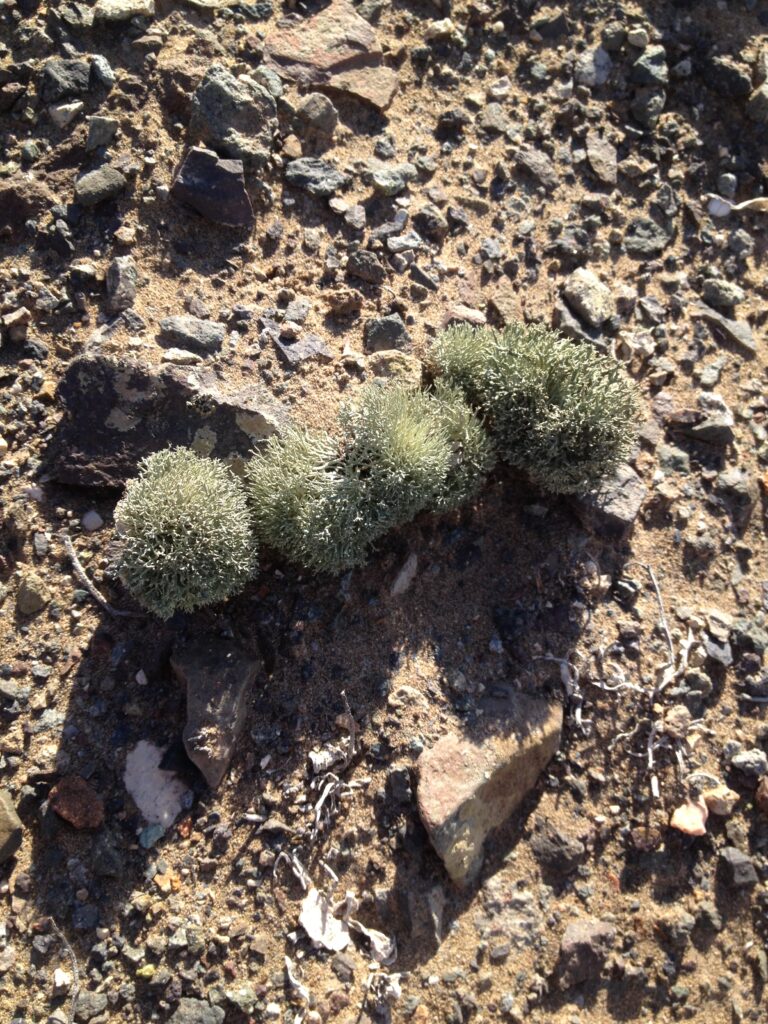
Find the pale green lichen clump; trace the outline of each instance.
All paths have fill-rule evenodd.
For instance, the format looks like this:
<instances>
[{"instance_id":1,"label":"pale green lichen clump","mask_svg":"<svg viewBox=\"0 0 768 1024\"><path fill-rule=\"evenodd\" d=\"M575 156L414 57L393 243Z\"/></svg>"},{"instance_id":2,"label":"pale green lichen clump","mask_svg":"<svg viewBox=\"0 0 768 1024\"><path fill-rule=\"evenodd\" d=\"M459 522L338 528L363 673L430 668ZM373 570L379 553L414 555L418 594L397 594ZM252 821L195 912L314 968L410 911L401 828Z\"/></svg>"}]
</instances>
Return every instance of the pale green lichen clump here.
<instances>
[{"instance_id":1,"label":"pale green lichen clump","mask_svg":"<svg viewBox=\"0 0 768 1024\"><path fill-rule=\"evenodd\" d=\"M515 323L501 332L464 326L449 328L434 345L430 356L437 373L460 389L488 424L501 459L524 471L542 490L558 493L585 493L599 486L629 454L636 440L639 415L637 388L614 359L600 354L589 345L573 343L545 326Z\"/></svg>"},{"instance_id":2,"label":"pale green lichen clump","mask_svg":"<svg viewBox=\"0 0 768 1024\"><path fill-rule=\"evenodd\" d=\"M186 449L172 448L149 456L140 463L138 476L128 483L124 496L115 509L115 520L123 542L117 571L126 587L139 603L162 619L167 619L178 610L187 611L221 601L242 589L255 572L256 553L249 508L242 486L220 461L201 457Z\"/></svg>"},{"instance_id":3,"label":"pale green lichen clump","mask_svg":"<svg viewBox=\"0 0 768 1024\"><path fill-rule=\"evenodd\" d=\"M464 501L476 491L491 462L490 444L481 426L458 392L444 387L432 394L395 384L373 385L366 388L358 400L341 411L338 437L295 429L269 441L264 452L254 455L247 474L255 525L261 540L298 564L319 570L341 571L365 561L372 545L387 531L408 521L424 510L444 511Z\"/></svg>"}]
</instances>

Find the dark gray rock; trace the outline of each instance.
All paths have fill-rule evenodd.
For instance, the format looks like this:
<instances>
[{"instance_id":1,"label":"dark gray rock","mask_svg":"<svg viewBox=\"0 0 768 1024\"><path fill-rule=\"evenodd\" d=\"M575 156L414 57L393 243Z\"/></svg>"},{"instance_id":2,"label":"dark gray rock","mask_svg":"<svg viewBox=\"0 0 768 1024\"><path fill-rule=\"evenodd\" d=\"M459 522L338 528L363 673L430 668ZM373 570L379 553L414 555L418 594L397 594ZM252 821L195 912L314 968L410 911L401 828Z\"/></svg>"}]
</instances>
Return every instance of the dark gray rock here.
<instances>
[{"instance_id":1,"label":"dark gray rock","mask_svg":"<svg viewBox=\"0 0 768 1024\"><path fill-rule=\"evenodd\" d=\"M247 76L236 77L219 65L212 65L193 94L189 130L193 141L202 143L223 156L243 161L245 167L258 169L265 165L271 151L273 134L277 124L275 101L266 88Z\"/></svg>"},{"instance_id":2,"label":"dark gray rock","mask_svg":"<svg viewBox=\"0 0 768 1024\"><path fill-rule=\"evenodd\" d=\"M385 165L375 161L371 161L362 176L364 182L373 187L375 192L386 197L393 197L404 191L409 183L417 179L417 170L413 163L405 163L394 166Z\"/></svg>"},{"instance_id":3,"label":"dark gray rock","mask_svg":"<svg viewBox=\"0 0 768 1024\"><path fill-rule=\"evenodd\" d=\"M126 310L132 306L137 292L138 274L135 262L131 255L115 257L109 266L106 275L107 303L110 310L116 312Z\"/></svg>"},{"instance_id":4,"label":"dark gray rock","mask_svg":"<svg viewBox=\"0 0 768 1024\"><path fill-rule=\"evenodd\" d=\"M630 532L639 512L646 494L646 487L632 467L623 463L617 470L612 479L606 482L600 490L586 495L572 497L571 502L577 514L587 529L596 534L615 540L624 539Z\"/></svg>"},{"instance_id":5,"label":"dark gray rock","mask_svg":"<svg viewBox=\"0 0 768 1024\"><path fill-rule=\"evenodd\" d=\"M311 306L309 301L301 298L296 298L290 302L284 311L284 320L299 324L300 325L304 323L310 311Z\"/></svg>"},{"instance_id":6,"label":"dark gray rock","mask_svg":"<svg viewBox=\"0 0 768 1024\"><path fill-rule=\"evenodd\" d=\"M625 234L624 245L628 254L638 258L647 259L660 255L674 237L674 231L667 227L663 227L650 218L641 216L630 221Z\"/></svg>"},{"instance_id":7,"label":"dark gray rock","mask_svg":"<svg viewBox=\"0 0 768 1024\"><path fill-rule=\"evenodd\" d=\"M88 118L88 136L86 142L86 150L90 152L104 146L108 146L114 137L119 127L118 119L96 115Z\"/></svg>"},{"instance_id":8,"label":"dark gray rock","mask_svg":"<svg viewBox=\"0 0 768 1024\"><path fill-rule=\"evenodd\" d=\"M366 323L364 331L365 351L374 352L391 349L400 349L410 345L411 339L406 328L405 324L399 314L394 314L384 317L371 319Z\"/></svg>"},{"instance_id":9,"label":"dark gray rock","mask_svg":"<svg viewBox=\"0 0 768 1024\"><path fill-rule=\"evenodd\" d=\"M40 87L41 97L45 103L52 103L66 98L82 96L88 92L90 83L91 67L89 62L78 59L65 59L55 58L46 62L43 68Z\"/></svg>"},{"instance_id":10,"label":"dark gray rock","mask_svg":"<svg viewBox=\"0 0 768 1024\"><path fill-rule=\"evenodd\" d=\"M566 877L574 872L586 856L586 849L581 841L559 831L548 820L538 818L530 843L531 849L545 876L553 876L558 879Z\"/></svg>"},{"instance_id":11,"label":"dark gray rock","mask_svg":"<svg viewBox=\"0 0 768 1024\"><path fill-rule=\"evenodd\" d=\"M554 189L558 183L558 177L554 165L548 156L542 151L526 145L519 148L516 155L516 160L519 167L549 189Z\"/></svg>"},{"instance_id":12,"label":"dark gray rock","mask_svg":"<svg viewBox=\"0 0 768 1024\"><path fill-rule=\"evenodd\" d=\"M562 8L552 6L543 9L535 14L532 27L545 39L555 39L569 33L569 22Z\"/></svg>"},{"instance_id":13,"label":"dark gray rock","mask_svg":"<svg viewBox=\"0 0 768 1024\"><path fill-rule=\"evenodd\" d=\"M659 87L642 87L637 90L630 106L632 114L639 123L650 128L655 126L666 104L666 91Z\"/></svg>"},{"instance_id":14,"label":"dark gray rock","mask_svg":"<svg viewBox=\"0 0 768 1024\"><path fill-rule=\"evenodd\" d=\"M0 865L9 859L17 852L21 845L23 836L23 827L17 813L10 793L6 790L0 790Z\"/></svg>"},{"instance_id":15,"label":"dark gray rock","mask_svg":"<svg viewBox=\"0 0 768 1024\"><path fill-rule=\"evenodd\" d=\"M717 334L753 355L757 352L754 336L750 325L746 322L729 319L703 302L700 302L690 310L690 316L703 319L713 328Z\"/></svg>"},{"instance_id":16,"label":"dark gray rock","mask_svg":"<svg viewBox=\"0 0 768 1024\"><path fill-rule=\"evenodd\" d=\"M88 352L70 363L59 386L58 398L64 412L45 457L46 468L52 479L69 485L119 488L134 474L140 458L171 445L194 447L200 445L216 458L244 460L258 443L277 432L286 419L285 413L264 390L252 382L245 391L227 387L210 370L171 366L156 367Z\"/></svg>"},{"instance_id":17,"label":"dark gray rock","mask_svg":"<svg viewBox=\"0 0 768 1024\"><path fill-rule=\"evenodd\" d=\"M310 137L315 136L331 137L338 123L338 112L331 100L321 93L310 93L302 99L297 108L297 116L302 134Z\"/></svg>"},{"instance_id":18,"label":"dark gray rock","mask_svg":"<svg viewBox=\"0 0 768 1024\"><path fill-rule=\"evenodd\" d=\"M126 177L118 170L108 165L96 169L81 176L75 183L75 200L83 206L90 207L108 200L114 199L123 192L127 184Z\"/></svg>"},{"instance_id":19,"label":"dark gray rock","mask_svg":"<svg viewBox=\"0 0 768 1024\"><path fill-rule=\"evenodd\" d=\"M74 1017L75 1021L85 1024L95 1017L103 1013L108 1004L108 999L107 994L81 990L78 995L75 1005L75 1012Z\"/></svg>"},{"instance_id":20,"label":"dark gray rock","mask_svg":"<svg viewBox=\"0 0 768 1024\"><path fill-rule=\"evenodd\" d=\"M280 354L289 365L294 367L308 360L317 360L323 362L330 362L333 358L333 354L321 337L315 334L308 333L292 343L283 339L276 341L276 346Z\"/></svg>"},{"instance_id":21,"label":"dark gray rock","mask_svg":"<svg viewBox=\"0 0 768 1024\"><path fill-rule=\"evenodd\" d=\"M743 99L750 95L752 88L752 82L748 67L736 64L727 57L713 57L708 64L703 80L708 87L718 95L724 95L734 99Z\"/></svg>"},{"instance_id":22,"label":"dark gray rock","mask_svg":"<svg viewBox=\"0 0 768 1024\"><path fill-rule=\"evenodd\" d=\"M449 232L449 223L439 208L431 204L427 204L414 215L413 222L414 226L420 235L429 241L439 244L445 239Z\"/></svg>"},{"instance_id":23,"label":"dark gray rock","mask_svg":"<svg viewBox=\"0 0 768 1024\"><path fill-rule=\"evenodd\" d=\"M387 278L387 271L381 263L375 253L364 249L357 249L348 257L347 270L349 275L372 284L381 285Z\"/></svg>"},{"instance_id":24,"label":"dark gray rock","mask_svg":"<svg viewBox=\"0 0 768 1024\"><path fill-rule=\"evenodd\" d=\"M479 117L479 125L484 130L491 133L506 134L512 127L512 123L503 105L497 102L491 102L486 104Z\"/></svg>"},{"instance_id":25,"label":"dark gray rock","mask_svg":"<svg viewBox=\"0 0 768 1024\"><path fill-rule=\"evenodd\" d=\"M98 926L99 920L99 911L96 905L88 903L84 903L76 906L72 913L72 925L75 930L83 932L88 932L92 931Z\"/></svg>"},{"instance_id":26,"label":"dark gray rock","mask_svg":"<svg viewBox=\"0 0 768 1024\"><path fill-rule=\"evenodd\" d=\"M184 997L179 1000L178 1006L169 1020L168 1024L222 1024L225 1017L225 1010L218 1006L213 1006L206 1001Z\"/></svg>"},{"instance_id":27,"label":"dark gray rock","mask_svg":"<svg viewBox=\"0 0 768 1024\"><path fill-rule=\"evenodd\" d=\"M251 689L261 667L259 660L216 632L196 636L192 639L177 642L171 658L171 667L178 681L187 689L187 718L183 733L183 741L189 758L200 770L209 786L214 789L220 785L230 764L237 742L245 725Z\"/></svg>"},{"instance_id":28,"label":"dark gray rock","mask_svg":"<svg viewBox=\"0 0 768 1024\"><path fill-rule=\"evenodd\" d=\"M171 188L171 194L174 199L189 206L214 223L232 227L251 227L254 221L253 209L245 186L242 160L220 159L214 152L201 148L192 148L188 154Z\"/></svg>"},{"instance_id":29,"label":"dark gray rock","mask_svg":"<svg viewBox=\"0 0 768 1024\"><path fill-rule=\"evenodd\" d=\"M669 77L665 48L660 45L648 45L630 68L630 81L639 86L664 86L668 83Z\"/></svg>"},{"instance_id":30,"label":"dark gray rock","mask_svg":"<svg viewBox=\"0 0 768 1024\"><path fill-rule=\"evenodd\" d=\"M569 923L561 941L560 954L556 970L560 987L566 989L578 984L599 979L608 956L616 938L616 929L612 924L595 919L585 919Z\"/></svg>"},{"instance_id":31,"label":"dark gray rock","mask_svg":"<svg viewBox=\"0 0 768 1024\"><path fill-rule=\"evenodd\" d=\"M320 198L329 198L337 192L350 184L351 178L346 174L337 170L335 166L328 161L313 157L302 157L289 162L286 167L285 176L288 184L306 191L311 195Z\"/></svg>"},{"instance_id":32,"label":"dark gray rock","mask_svg":"<svg viewBox=\"0 0 768 1024\"><path fill-rule=\"evenodd\" d=\"M737 283L720 278L711 278L704 281L702 288L702 296L705 302L711 306L728 309L745 299L745 292Z\"/></svg>"},{"instance_id":33,"label":"dark gray rock","mask_svg":"<svg viewBox=\"0 0 768 1024\"><path fill-rule=\"evenodd\" d=\"M758 882L758 876L751 858L740 850L734 847L725 847L720 852L718 860L718 872L724 884L729 888L740 890L754 887Z\"/></svg>"},{"instance_id":34,"label":"dark gray rock","mask_svg":"<svg viewBox=\"0 0 768 1024\"><path fill-rule=\"evenodd\" d=\"M562 298L558 298L555 302L553 313L553 324L563 335L576 341L594 345L600 352L608 352L608 340L600 328L591 327L585 324L573 313L568 305Z\"/></svg>"},{"instance_id":35,"label":"dark gray rock","mask_svg":"<svg viewBox=\"0 0 768 1024\"><path fill-rule=\"evenodd\" d=\"M197 318L193 316L178 315L165 318L160 322L160 336L162 341L172 345L198 352L209 354L219 351L226 336L226 328L224 324Z\"/></svg>"}]
</instances>

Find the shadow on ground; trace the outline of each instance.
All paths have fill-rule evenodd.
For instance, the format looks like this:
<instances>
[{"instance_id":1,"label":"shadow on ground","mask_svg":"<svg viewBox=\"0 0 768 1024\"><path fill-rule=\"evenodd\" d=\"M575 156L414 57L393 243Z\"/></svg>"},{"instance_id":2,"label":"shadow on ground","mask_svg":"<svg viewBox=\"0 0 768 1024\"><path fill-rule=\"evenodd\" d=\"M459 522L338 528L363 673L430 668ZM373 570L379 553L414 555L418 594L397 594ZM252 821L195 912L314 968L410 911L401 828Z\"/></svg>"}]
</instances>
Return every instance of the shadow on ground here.
<instances>
[{"instance_id":1,"label":"shadow on ground","mask_svg":"<svg viewBox=\"0 0 768 1024\"><path fill-rule=\"evenodd\" d=\"M563 698L556 670L533 659L542 654L567 655L577 640L584 619L579 582L585 563L597 555L608 573L621 562L581 530L566 505L536 495L508 473L493 478L476 506L446 518L425 517L390 537L365 568L341 579L300 576L288 566L267 563L248 592L221 608L162 624L150 619L103 619L81 645L59 654L57 673L72 680L70 700L32 716L25 737L48 730L59 739L52 770L30 771L19 810L33 837L31 899L34 919L51 916L70 938L86 973L90 964L101 969L97 930L117 927L127 950L144 945L151 928L151 905L159 898L171 914L197 889L203 927L216 927L204 891L223 890L228 906L283 936L296 928L301 890L280 872L284 894L272 903L272 863L281 850L298 854L315 879L322 880L321 859L332 866L341 887L360 893L362 922L398 937L398 969L413 969L434 955L434 929L423 896L435 886L444 889L443 934L467 908L474 892L453 893L417 816L412 771L419 751L449 727L473 736L521 690ZM206 629L235 639L266 666L255 688L247 727L223 791L211 795L178 742L184 722L184 696L168 668L171 647ZM189 815L148 851L137 840L144 823L122 783L126 752L143 738L168 748L164 765L179 772L196 795ZM327 836L310 843L309 751L341 740L336 720L347 703L366 738L345 778L371 782L342 803ZM97 831L77 831L51 811L47 799L52 784L66 774L82 775L105 802L105 824ZM491 842L480 886L496 874L519 840L538 798L534 793L509 827ZM220 976L219 954L213 946L202 957L203 971L182 971L184 995L200 994ZM153 882L171 863L189 868L180 894L163 895ZM393 582L410 553L418 557L417 575L404 596L392 597ZM136 981L136 998L176 998L182 993ZM93 494L68 491L68 507L93 507ZM391 769L405 770L406 794L393 792ZM248 809L271 821L267 830L242 819ZM181 841L192 831L200 837L186 855ZM123 606L127 597L116 588L109 600ZM311 954L310 941L300 933L299 944ZM109 515L109 499L98 506ZM141 670L149 684L136 683Z\"/></svg>"}]
</instances>

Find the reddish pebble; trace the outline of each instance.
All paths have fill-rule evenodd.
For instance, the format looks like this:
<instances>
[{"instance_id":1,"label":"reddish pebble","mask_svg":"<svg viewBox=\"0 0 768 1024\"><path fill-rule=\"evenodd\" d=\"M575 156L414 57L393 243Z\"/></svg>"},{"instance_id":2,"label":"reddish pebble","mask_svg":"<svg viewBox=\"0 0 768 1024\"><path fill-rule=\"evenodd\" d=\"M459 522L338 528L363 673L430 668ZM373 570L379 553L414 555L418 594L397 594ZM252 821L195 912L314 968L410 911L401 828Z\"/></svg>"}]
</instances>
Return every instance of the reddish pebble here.
<instances>
[{"instance_id":1,"label":"reddish pebble","mask_svg":"<svg viewBox=\"0 0 768 1024\"><path fill-rule=\"evenodd\" d=\"M68 776L61 779L50 791L49 802L52 809L61 817L77 829L96 829L104 823L104 806L102 800L88 783L81 776Z\"/></svg>"}]
</instances>

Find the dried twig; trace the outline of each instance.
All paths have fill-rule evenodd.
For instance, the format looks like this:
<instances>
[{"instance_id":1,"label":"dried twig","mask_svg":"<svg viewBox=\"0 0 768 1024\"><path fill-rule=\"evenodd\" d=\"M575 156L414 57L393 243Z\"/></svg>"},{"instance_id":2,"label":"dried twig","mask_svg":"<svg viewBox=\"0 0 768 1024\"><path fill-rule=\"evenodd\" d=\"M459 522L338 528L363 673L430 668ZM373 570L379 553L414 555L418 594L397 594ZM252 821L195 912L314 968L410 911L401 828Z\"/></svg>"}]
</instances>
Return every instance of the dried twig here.
<instances>
[{"instance_id":1,"label":"dried twig","mask_svg":"<svg viewBox=\"0 0 768 1024\"><path fill-rule=\"evenodd\" d=\"M51 926L70 957L73 977L73 983L71 991L71 999L70 1008L68 1014L68 1024L74 1024L76 1007L79 994L80 982L80 978L79 967L76 955L71 945L55 921L51 917Z\"/></svg>"},{"instance_id":2,"label":"dried twig","mask_svg":"<svg viewBox=\"0 0 768 1024\"><path fill-rule=\"evenodd\" d=\"M664 632L665 638L670 651L670 665L675 666L675 647L667 618L667 613L664 606L664 600L656 579L656 575L650 565L646 564L645 569L648 574L656 596L656 600L658 604L658 618Z\"/></svg>"},{"instance_id":3,"label":"dried twig","mask_svg":"<svg viewBox=\"0 0 768 1024\"><path fill-rule=\"evenodd\" d=\"M577 727L583 732L587 732L592 720L582 720L582 712L584 701L583 693L581 689L578 669L567 659L548 655L534 658L534 661L547 661L558 665L560 670L560 677L568 702L570 712Z\"/></svg>"},{"instance_id":4,"label":"dried twig","mask_svg":"<svg viewBox=\"0 0 768 1024\"><path fill-rule=\"evenodd\" d=\"M87 575L78 557L71 539L67 531L62 531L60 535L67 555L71 563L74 576L95 602L108 614L114 617L144 618L143 614L115 608L109 604L96 588Z\"/></svg>"}]
</instances>

